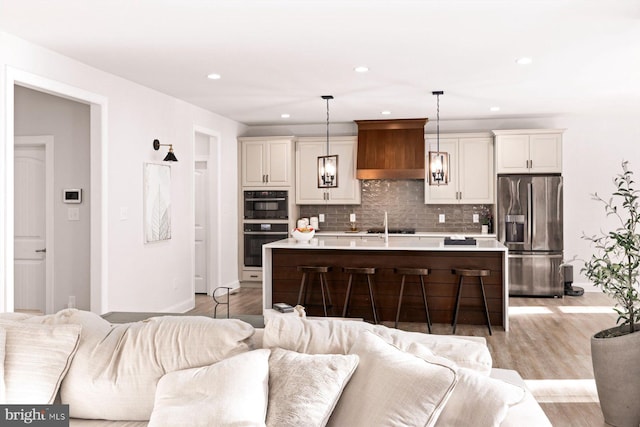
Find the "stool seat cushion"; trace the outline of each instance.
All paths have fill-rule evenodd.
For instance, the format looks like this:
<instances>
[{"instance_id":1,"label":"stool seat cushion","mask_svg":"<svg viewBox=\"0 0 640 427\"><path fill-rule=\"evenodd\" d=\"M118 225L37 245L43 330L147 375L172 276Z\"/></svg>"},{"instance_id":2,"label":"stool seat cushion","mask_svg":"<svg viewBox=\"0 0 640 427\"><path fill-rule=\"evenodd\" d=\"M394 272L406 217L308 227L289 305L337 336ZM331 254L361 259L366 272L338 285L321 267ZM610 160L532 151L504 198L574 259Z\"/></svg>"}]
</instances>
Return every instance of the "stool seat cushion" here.
<instances>
[{"instance_id":1,"label":"stool seat cushion","mask_svg":"<svg viewBox=\"0 0 640 427\"><path fill-rule=\"evenodd\" d=\"M462 268L454 268L456 269L452 269L452 274L463 276L483 277L491 275L490 274L490 270L484 269Z\"/></svg>"},{"instance_id":2,"label":"stool seat cushion","mask_svg":"<svg viewBox=\"0 0 640 427\"><path fill-rule=\"evenodd\" d=\"M344 267L343 270L345 273L352 274L375 274L376 272L376 268L372 267Z\"/></svg>"},{"instance_id":3,"label":"stool seat cushion","mask_svg":"<svg viewBox=\"0 0 640 427\"><path fill-rule=\"evenodd\" d=\"M297 270L303 272L309 272L326 273L330 271L331 271L331 267L327 266L299 266L298 265Z\"/></svg>"},{"instance_id":4,"label":"stool seat cushion","mask_svg":"<svg viewBox=\"0 0 640 427\"><path fill-rule=\"evenodd\" d=\"M425 276L429 274L429 270L426 268L395 268L394 271L396 274L409 275L420 275Z\"/></svg>"}]
</instances>

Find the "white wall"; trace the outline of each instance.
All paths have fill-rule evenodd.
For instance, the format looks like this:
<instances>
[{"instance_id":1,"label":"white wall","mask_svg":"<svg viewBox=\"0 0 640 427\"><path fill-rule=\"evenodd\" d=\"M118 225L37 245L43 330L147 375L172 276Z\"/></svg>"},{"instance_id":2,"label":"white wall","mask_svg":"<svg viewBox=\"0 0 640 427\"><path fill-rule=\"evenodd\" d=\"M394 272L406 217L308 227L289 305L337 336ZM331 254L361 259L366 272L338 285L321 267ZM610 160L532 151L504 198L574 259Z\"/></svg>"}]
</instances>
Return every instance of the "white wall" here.
<instances>
[{"instance_id":1,"label":"white wall","mask_svg":"<svg viewBox=\"0 0 640 427\"><path fill-rule=\"evenodd\" d=\"M15 109L14 134L20 136L52 135L54 139L54 225L55 249L50 253L55 253L54 278L54 311L66 308L70 295L75 296L77 309L90 310L90 209L91 205L89 125L90 113L88 105L25 88L15 87ZM78 205L71 205L63 203L61 195L64 188L79 188L83 190L82 203ZM66 212L69 207L78 208L80 212L80 221L68 221Z\"/></svg>"},{"instance_id":2,"label":"white wall","mask_svg":"<svg viewBox=\"0 0 640 427\"><path fill-rule=\"evenodd\" d=\"M193 139L195 125L210 129L220 134L220 173L226 184L221 188L219 205L222 227L219 236L229 250L222 251L220 285L238 287L237 251L238 239L237 210L237 135L245 130L243 125L166 95L88 66L5 33L0 33L0 82L5 80L7 67L20 70L104 97L108 102L106 130L108 151L106 225L108 232L107 264L108 282L104 284L107 290L101 311L182 311L193 307L192 281L193 211ZM161 161L166 153L153 151L152 141L157 138L163 143L172 143L179 162L172 164L172 240L144 245L142 232L142 174L144 161ZM5 171L12 170L5 152L12 139L3 133L0 140L0 185L5 195L12 180ZM3 241L0 258L4 258L8 249L6 213L13 210L12 201L3 195L0 199L1 224L0 237ZM5 129L8 104L13 104L5 86L0 91L0 129ZM0 294L8 287L7 276L3 273ZM127 219L120 219L124 212Z\"/></svg>"},{"instance_id":3,"label":"white wall","mask_svg":"<svg viewBox=\"0 0 640 427\"><path fill-rule=\"evenodd\" d=\"M612 182L613 177L621 171L621 160L628 160L638 182L637 186L640 190L640 120L630 112L625 114L604 111L602 114L591 116L565 115L566 116L475 120L440 120L440 133L486 131L497 129L550 128L565 128L563 143L564 213L564 251L566 260L574 259L574 284L586 287L587 292L596 290L580 273L584 260L589 259L593 249L580 237L584 234L595 234L601 229L608 229L602 206L591 200L590 194L594 192L609 196L614 189ZM282 126L272 126L252 127L242 136L273 135L321 135L327 130L320 125ZM337 123L331 125L331 133L338 135L354 135L358 132L355 123ZM426 133L436 133L432 122L426 125Z\"/></svg>"}]
</instances>

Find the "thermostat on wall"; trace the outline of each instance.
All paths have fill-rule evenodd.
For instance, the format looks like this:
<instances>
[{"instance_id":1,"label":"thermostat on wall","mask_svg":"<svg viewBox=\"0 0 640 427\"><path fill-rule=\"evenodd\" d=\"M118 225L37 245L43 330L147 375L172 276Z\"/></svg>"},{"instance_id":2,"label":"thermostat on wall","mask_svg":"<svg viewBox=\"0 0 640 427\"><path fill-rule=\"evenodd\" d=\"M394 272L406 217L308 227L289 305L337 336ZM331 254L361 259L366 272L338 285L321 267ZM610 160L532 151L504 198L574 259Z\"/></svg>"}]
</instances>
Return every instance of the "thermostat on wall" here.
<instances>
[{"instance_id":1,"label":"thermostat on wall","mask_svg":"<svg viewBox=\"0 0 640 427\"><path fill-rule=\"evenodd\" d=\"M82 202L82 189L64 189L63 192L63 202L66 203L76 203L78 204Z\"/></svg>"}]
</instances>

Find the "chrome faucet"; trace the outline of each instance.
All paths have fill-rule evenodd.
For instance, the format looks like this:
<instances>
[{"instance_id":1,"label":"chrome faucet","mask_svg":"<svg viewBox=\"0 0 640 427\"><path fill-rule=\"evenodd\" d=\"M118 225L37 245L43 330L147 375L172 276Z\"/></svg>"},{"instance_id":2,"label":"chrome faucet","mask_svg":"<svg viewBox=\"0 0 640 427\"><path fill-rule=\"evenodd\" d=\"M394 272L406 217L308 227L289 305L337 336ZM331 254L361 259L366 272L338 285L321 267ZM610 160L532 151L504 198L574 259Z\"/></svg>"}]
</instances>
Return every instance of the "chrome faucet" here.
<instances>
[{"instance_id":1,"label":"chrome faucet","mask_svg":"<svg viewBox=\"0 0 640 427\"><path fill-rule=\"evenodd\" d=\"M388 215L386 210L384 213L384 240L385 244L388 244Z\"/></svg>"}]
</instances>

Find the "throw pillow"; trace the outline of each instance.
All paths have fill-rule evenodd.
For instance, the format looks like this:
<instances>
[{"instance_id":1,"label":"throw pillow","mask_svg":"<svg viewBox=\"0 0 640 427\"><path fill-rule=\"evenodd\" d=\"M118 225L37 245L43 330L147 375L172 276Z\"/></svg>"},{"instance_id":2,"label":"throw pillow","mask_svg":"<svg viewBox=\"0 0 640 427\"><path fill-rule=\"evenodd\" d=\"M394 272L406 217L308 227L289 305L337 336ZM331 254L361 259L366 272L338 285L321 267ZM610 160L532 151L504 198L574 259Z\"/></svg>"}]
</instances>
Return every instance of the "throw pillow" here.
<instances>
[{"instance_id":1,"label":"throw pillow","mask_svg":"<svg viewBox=\"0 0 640 427\"><path fill-rule=\"evenodd\" d=\"M112 325L94 313L67 308L53 315L29 318L24 322L37 322L50 324L69 323L82 324L82 335L77 353L61 387L61 403L70 405L70 416L75 418L117 420L148 420L152 412L157 382L165 373L185 369L206 366L232 356L249 350L254 329L247 323L233 319L216 319L194 316L161 316L138 322Z\"/></svg>"},{"instance_id":2,"label":"throw pillow","mask_svg":"<svg viewBox=\"0 0 640 427\"><path fill-rule=\"evenodd\" d=\"M381 325L373 325L360 321L328 319L307 319L296 316L272 316L264 320L266 324L264 329L263 344L265 348L278 347L302 353L317 354L346 354L352 346L362 331L371 331L402 350L406 350L411 343L417 342L429 348L435 354L453 361L459 366L473 369L485 375L489 375L492 365L492 359L485 340L478 337L465 338L461 337L445 336L403 331Z\"/></svg>"},{"instance_id":3,"label":"throw pillow","mask_svg":"<svg viewBox=\"0 0 640 427\"><path fill-rule=\"evenodd\" d=\"M358 355L308 355L282 349L274 348L269 359L269 400L266 425L276 427L325 426L344 388L355 371L358 364Z\"/></svg>"},{"instance_id":4,"label":"throw pillow","mask_svg":"<svg viewBox=\"0 0 640 427\"><path fill-rule=\"evenodd\" d=\"M4 376L5 396L4 403L11 404L53 404L62 380L67 372L78 346L81 327L77 325L58 325L54 326L39 324L32 324L7 320L0 320L0 328L4 329L6 336L4 351Z\"/></svg>"},{"instance_id":5,"label":"throw pillow","mask_svg":"<svg viewBox=\"0 0 640 427\"><path fill-rule=\"evenodd\" d=\"M349 353L359 355L360 362L357 369L343 393L330 419L328 426L370 427L375 426L433 426L452 391L457 381L455 370L438 363L431 363L402 351L371 332L365 331L359 336Z\"/></svg>"},{"instance_id":6,"label":"throw pillow","mask_svg":"<svg viewBox=\"0 0 640 427\"><path fill-rule=\"evenodd\" d=\"M226 426L264 426L267 407L269 368L269 350L263 349L239 354L209 366L172 372L163 376L158 383L153 411L150 418L149 427L203 427Z\"/></svg>"},{"instance_id":7,"label":"throw pillow","mask_svg":"<svg viewBox=\"0 0 640 427\"><path fill-rule=\"evenodd\" d=\"M456 368L458 376L458 381L450 397L437 422L435 427L451 427L472 425L476 427L498 427L506 417L509 407L522 401L526 392L520 387L482 375L472 370L464 368ZM409 347L408 352L430 362L448 363L447 361L432 354L430 350L419 344L414 343Z\"/></svg>"}]
</instances>

